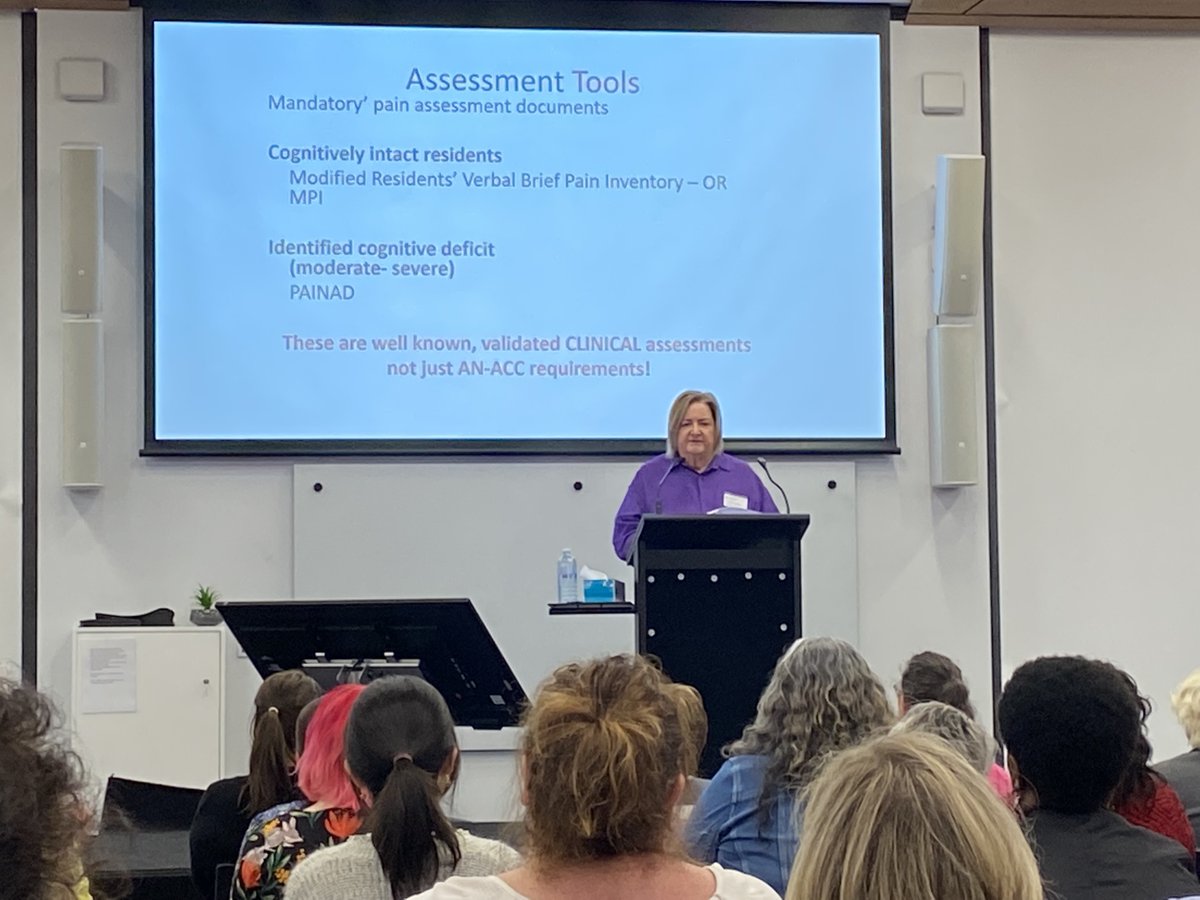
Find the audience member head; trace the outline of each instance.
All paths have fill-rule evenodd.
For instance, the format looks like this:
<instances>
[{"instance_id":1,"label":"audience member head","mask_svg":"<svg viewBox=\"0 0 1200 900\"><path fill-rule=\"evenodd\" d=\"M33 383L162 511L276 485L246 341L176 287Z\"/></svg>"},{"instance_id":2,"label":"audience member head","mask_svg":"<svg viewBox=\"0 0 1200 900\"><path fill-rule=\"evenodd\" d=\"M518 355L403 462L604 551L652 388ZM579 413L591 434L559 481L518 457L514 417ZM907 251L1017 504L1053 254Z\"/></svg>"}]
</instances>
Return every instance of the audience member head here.
<instances>
[{"instance_id":1,"label":"audience member head","mask_svg":"<svg viewBox=\"0 0 1200 900\"><path fill-rule=\"evenodd\" d=\"M1190 746L1194 749L1200 749L1200 668L1187 676L1174 691L1171 697L1172 707L1184 731Z\"/></svg>"},{"instance_id":2,"label":"audience member head","mask_svg":"<svg viewBox=\"0 0 1200 900\"><path fill-rule=\"evenodd\" d=\"M976 719L976 712L969 698L969 692L960 667L948 657L932 651L925 651L912 656L905 665L898 688L898 698L902 714L919 703L935 701L947 704L959 710L972 719Z\"/></svg>"},{"instance_id":3,"label":"audience member head","mask_svg":"<svg viewBox=\"0 0 1200 900\"><path fill-rule=\"evenodd\" d=\"M1156 793L1156 776L1149 763L1153 751L1148 738L1147 723L1152 707L1149 698L1141 694L1134 678L1123 670L1119 670L1129 691L1139 709L1139 731L1130 761L1109 802L1116 809L1132 804L1140 804L1149 801Z\"/></svg>"},{"instance_id":4,"label":"audience member head","mask_svg":"<svg viewBox=\"0 0 1200 900\"><path fill-rule=\"evenodd\" d=\"M669 846L676 805L697 754L693 749L697 732L681 698L698 696L681 691L653 664L640 656L622 655L559 667L540 687L524 719L522 768L527 834L532 865L552 868L625 855L662 852Z\"/></svg>"},{"instance_id":5,"label":"audience member head","mask_svg":"<svg viewBox=\"0 0 1200 900\"><path fill-rule=\"evenodd\" d=\"M1036 860L1016 820L998 799L987 783L962 757L932 735L911 733L881 737L838 754L824 767L809 791L802 842L788 886L786 900L924 900L931 897L959 900L1044 900Z\"/></svg>"},{"instance_id":6,"label":"audience member head","mask_svg":"<svg viewBox=\"0 0 1200 900\"><path fill-rule=\"evenodd\" d=\"M461 855L456 833L441 808L441 798L457 777L459 758L452 717L444 698L427 681L411 676L393 676L370 683L355 702L345 732L345 755L351 776L364 794L364 801L370 808L365 822L395 897L406 897L430 887L436 878L443 849L457 865Z\"/></svg>"},{"instance_id":7,"label":"audience member head","mask_svg":"<svg viewBox=\"0 0 1200 900\"><path fill-rule=\"evenodd\" d=\"M1043 657L1018 666L1002 693L998 708L1001 733L1008 750L1014 785L1023 807L1066 813L1089 813L1099 810L1109 799L1132 760L1140 730L1141 710L1124 673L1107 663L1078 657Z\"/></svg>"},{"instance_id":8,"label":"audience member head","mask_svg":"<svg viewBox=\"0 0 1200 900\"><path fill-rule=\"evenodd\" d=\"M667 681L664 688L677 704L677 713L684 738L682 746L679 770L689 776L696 771L707 742L708 732L708 718L699 692L693 686Z\"/></svg>"},{"instance_id":9,"label":"audience member head","mask_svg":"<svg viewBox=\"0 0 1200 900\"><path fill-rule=\"evenodd\" d=\"M861 655L849 644L841 640L819 637L798 639L784 652L759 700L755 720L745 728L742 737L725 748L726 755L758 754L769 757L762 793L764 808L770 801L770 794L780 787L797 792L809 782L827 755L854 745L876 730L890 725L893 719L884 688Z\"/></svg>"},{"instance_id":10,"label":"audience member head","mask_svg":"<svg viewBox=\"0 0 1200 900\"><path fill-rule=\"evenodd\" d=\"M305 705L321 694L321 689L315 680L297 669L270 674L256 692L248 778L242 797L243 809L255 813L294 798L295 739L297 718Z\"/></svg>"},{"instance_id":11,"label":"audience member head","mask_svg":"<svg viewBox=\"0 0 1200 900\"><path fill-rule=\"evenodd\" d=\"M986 774L993 763L993 751L991 739L975 721L960 710L947 704L935 701L917 703L892 727L891 734L916 732L929 734L940 738L961 756L980 774Z\"/></svg>"},{"instance_id":12,"label":"audience member head","mask_svg":"<svg viewBox=\"0 0 1200 900\"><path fill-rule=\"evenodd\" d=\"M56 713L48 700L31 688L0 679L0 858L4 866L4 887L0 889L0 896L33 900L75 897L74 886L81 879L80 853L87 837L90 821L85 793L82 765L59 732Z\"/></svg>"},{"instance_id":13,"label":"audience member head","mask_svg":"<svg viewBox=\"0 0 1200 900\"><path fill-rule=\"evenodd\" d=\"M306 704L301 710L297 717L296 723L295 746L295 751L297 759L303 754L306 742L307 729L322 697L318 696Z\"/></svg>"},{"instance_id":14,"label":"audience member head","mask_svg":"<svg viewBox=\"0 0 1200 900\"><path fill-rule=\"evenodd\" d=\"M336 808L352 808L358 805L354 787L346 770L344 751L344 735L353 705L365 688L359 684L342 684L333 688L320 699L306 731L305 746L296 766L297 783L304 796L313 803Z\"/></svg>"}]
</instances>

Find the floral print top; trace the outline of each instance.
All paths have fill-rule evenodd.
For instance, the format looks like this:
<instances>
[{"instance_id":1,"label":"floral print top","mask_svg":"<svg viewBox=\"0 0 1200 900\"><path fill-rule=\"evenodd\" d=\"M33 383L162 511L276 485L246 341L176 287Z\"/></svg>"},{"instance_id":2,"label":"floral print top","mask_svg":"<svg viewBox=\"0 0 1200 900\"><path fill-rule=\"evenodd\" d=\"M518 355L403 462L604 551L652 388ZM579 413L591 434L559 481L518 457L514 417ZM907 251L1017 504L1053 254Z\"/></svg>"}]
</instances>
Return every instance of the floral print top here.
<instances>
[{"instance_id":1,"label":"floral print top","mask_svg":"<svg viewBox=\"0 0 1200 900\"><path fill-rule=\"evenodd\" d=\"M361 822L355 809L331 808L312 812L301 809L282 812L249 832L244 843L244 853L237 866L232 893L233 900L282 900L289 875L296 865L316 850L341 843L360 830Z\"/></svg>"}]
</instances>

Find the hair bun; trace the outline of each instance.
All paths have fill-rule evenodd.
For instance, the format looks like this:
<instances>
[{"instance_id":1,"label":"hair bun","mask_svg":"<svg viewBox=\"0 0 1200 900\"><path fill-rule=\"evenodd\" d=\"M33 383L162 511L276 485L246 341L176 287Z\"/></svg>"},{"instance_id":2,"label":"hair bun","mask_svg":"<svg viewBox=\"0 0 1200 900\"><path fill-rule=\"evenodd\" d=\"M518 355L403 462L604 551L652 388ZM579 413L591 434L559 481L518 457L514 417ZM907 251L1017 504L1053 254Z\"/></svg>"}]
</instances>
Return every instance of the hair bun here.
<instances>
[{"instance_id":1,"label":"hair bun","mask_svg":"<svg viewBox=\"0 0 1200 900\"><path fill-rule=\"evenodd\" d=\"M948 704L959 707L969 701L969 691L964 681L956 678L949 681L945 684L944 695Z\"/></svg>"}]
</instances>

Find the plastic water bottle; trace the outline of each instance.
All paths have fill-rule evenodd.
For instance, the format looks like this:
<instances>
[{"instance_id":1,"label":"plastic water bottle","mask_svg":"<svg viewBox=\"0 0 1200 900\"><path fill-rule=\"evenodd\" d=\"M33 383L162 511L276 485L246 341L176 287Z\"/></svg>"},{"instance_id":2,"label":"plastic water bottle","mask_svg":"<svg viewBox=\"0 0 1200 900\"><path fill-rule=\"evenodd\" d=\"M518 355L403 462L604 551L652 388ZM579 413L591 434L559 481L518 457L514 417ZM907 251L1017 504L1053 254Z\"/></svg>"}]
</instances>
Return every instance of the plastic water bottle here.
<instances>
[{"instance_id":1,"label":"plastic water bottle","mask_svg":"<svg viewBox=\"0 0 1200 900\"><path fill-rule=\"evenodd\" d=\"M570 549L564 549L557 563L557 603L578 603L578 578L577 563Z\"/></svg>"}]
</instances>

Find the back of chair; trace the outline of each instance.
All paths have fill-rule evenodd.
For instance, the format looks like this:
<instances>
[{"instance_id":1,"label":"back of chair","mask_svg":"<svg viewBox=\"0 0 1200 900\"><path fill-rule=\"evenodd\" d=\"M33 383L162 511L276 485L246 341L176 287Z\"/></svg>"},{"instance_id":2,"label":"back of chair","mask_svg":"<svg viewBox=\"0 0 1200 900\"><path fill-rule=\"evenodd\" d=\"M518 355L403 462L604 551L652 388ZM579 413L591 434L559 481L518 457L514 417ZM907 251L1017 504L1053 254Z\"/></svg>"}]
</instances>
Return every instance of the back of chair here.
<instances>
[{"instance_id":1,"label":"back of chair","mask_svg":"<svg viewBox=\"0 0 1200 900\"><path fill-rule=\"evenodd\" d=\"M112 776L107 781L101 822L110 823L124 817L134 829L141 831L188 831L203 792L203 790L163 785Z\"/></svg>"},{"instance_id":2,"label":"back of chair","mask_svg":"<svg viewBox=\"0 0 1200 900\"><path fill-rule=\"evenodd\" d=\"M235 863L223 863L216 866L214 878L214 900L224 900L231 897L235 872Z\"/></svg>"}]
</instances>

